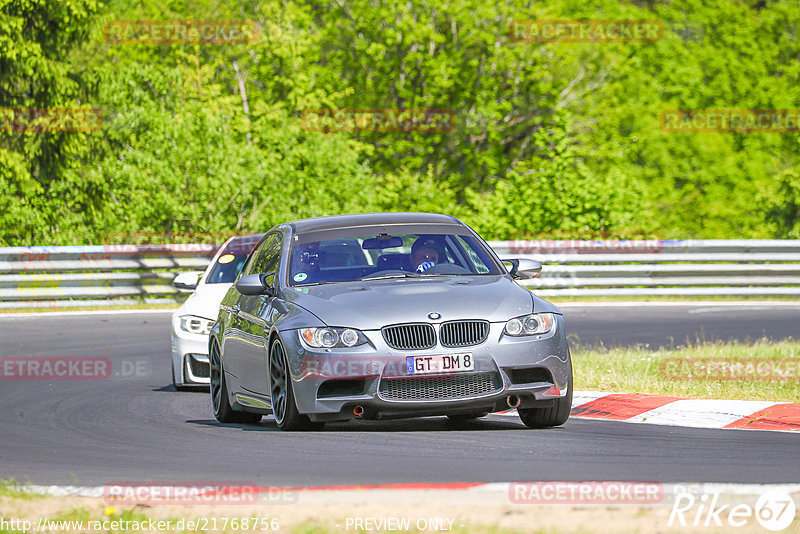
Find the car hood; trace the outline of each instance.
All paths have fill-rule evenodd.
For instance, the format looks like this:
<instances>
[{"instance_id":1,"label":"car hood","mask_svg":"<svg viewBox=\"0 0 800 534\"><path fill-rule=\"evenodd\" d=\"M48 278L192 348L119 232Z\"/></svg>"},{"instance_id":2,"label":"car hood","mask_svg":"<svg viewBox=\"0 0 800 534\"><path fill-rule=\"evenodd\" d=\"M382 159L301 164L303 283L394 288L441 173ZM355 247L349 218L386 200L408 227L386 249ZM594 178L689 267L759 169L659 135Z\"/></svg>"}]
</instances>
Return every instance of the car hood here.
<instances>
[{"instance_id":1,"label":"car hood","mask_svg":"<svg viewBox=\"0 0 800 534\"><path fill-rule=\"evenodd\" d=\"M432 322L427 314L436 313L441 316L433 322L463 319L485 319L491 322L501 322L533 311L533 298L531 293L504 276L496 275L392 279L335 283L316 286L286 288L285 293L287 299L311 312L329 326L344 326L367 330L378 329L386 325L409 322Z\"/></svg>"},{"instance_id":2,"label":"car hood","mask_svg":"<svg viewBox=\"0 0 800 534\"><path fill-rule=\"evenodd\" d=\"M218 316L220 303L232 284L228 283L218 283L214 284L204 284L198 287L196 291L183 303L175 313L179 315L193 315L213 320L216 320Z\"/></svg>"}]
</instances>

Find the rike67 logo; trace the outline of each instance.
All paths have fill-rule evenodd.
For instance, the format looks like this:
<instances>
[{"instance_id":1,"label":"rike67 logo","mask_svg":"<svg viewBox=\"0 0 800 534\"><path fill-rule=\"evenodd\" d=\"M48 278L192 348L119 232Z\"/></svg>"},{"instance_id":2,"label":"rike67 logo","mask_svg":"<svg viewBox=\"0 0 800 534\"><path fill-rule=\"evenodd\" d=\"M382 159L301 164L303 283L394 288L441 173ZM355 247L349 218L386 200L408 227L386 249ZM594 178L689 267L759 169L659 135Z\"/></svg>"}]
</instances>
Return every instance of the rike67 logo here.
<instances>
[{"instance_id":1,"label":"rike67 logo","mask_svg":"<svg viewBox=\"0 0 800 534\"><path fill-rule=\"evenodd\" d=\"M770 531L780 531L786 529L793 522L796 512L796 504L790 495L782 491L772 490L760 495L753 507L747 504L723 504L720 500L720 492L704 493L700 496L687 492L676 493L674 502L668 521L668 526L717 527L729 527L736 528L751 524L754 520L764 528Z\"/></svg>"}]
</instances>

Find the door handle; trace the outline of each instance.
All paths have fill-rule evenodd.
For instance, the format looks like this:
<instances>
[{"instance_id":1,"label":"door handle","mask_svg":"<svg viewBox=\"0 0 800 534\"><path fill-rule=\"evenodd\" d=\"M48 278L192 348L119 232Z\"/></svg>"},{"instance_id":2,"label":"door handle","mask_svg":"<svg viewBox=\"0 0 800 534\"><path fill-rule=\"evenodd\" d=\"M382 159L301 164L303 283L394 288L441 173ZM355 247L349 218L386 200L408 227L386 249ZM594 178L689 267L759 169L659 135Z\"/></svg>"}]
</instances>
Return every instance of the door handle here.
<instances>
[{"instance_id":1,"label":"door handle","mask_svg":"<svg viewBox=\"0 0 800 534\"><path fill-rule=\"evenodd\" d=\"M231 306L231 311L233 315L238 316L240 311L240 307L238 304Z\"/></svg>"}]
</instances>

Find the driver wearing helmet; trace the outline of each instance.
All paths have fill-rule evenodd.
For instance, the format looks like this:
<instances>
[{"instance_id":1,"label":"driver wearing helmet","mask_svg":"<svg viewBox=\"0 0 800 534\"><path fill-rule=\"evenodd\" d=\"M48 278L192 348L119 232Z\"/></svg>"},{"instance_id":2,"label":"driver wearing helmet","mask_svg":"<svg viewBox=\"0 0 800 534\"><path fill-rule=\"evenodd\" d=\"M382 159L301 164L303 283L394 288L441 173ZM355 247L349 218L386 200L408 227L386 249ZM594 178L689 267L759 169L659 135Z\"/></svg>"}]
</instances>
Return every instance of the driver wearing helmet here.
<instances>
[{"instance_id":1,"label":"driver wearing helmet","mask_svg":"<svg viewBox=\"0 0 800 534\"><path fill-rule=\"evenodd\" d=\"M445 256L444 248L441 244L440 240L430 236L421 236L413 243L409 257L412 269L417 273L422 273L444 260Z\"/></svg>"}]
</instances>

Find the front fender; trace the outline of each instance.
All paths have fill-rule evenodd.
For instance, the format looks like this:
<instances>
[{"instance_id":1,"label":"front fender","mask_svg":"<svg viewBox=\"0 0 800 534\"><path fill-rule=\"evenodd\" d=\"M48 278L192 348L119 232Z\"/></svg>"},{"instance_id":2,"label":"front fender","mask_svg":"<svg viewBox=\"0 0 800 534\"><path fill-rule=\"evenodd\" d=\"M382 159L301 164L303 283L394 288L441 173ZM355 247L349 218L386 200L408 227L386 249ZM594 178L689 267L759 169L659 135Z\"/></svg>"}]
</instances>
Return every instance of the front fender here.
<instances>
[{"instance_id":1,"label":"front fender","mask_svg":"<svg viewBox=\"0 0 800 534\"><path fill-rule=\"evenodd\" d=\"M531 295L533 302L533 309L534 313L552 313L560 315L563 315L563 312L558 307L551 303L542 299L531 293Z\"/></svg>"},{"instance_id":2,"label":"front fender","mask_svg":"<svg viewBox=\"0 0 800 534\"><path fill-rule=\"evenodd\" d=\"M288 300L281 300L280 305L285 309L279 310L280 317L274 326L280 332L302 328L319 327L323 327L328 326L317 316L306 309Z\"/></svg>"}]
</instances>

